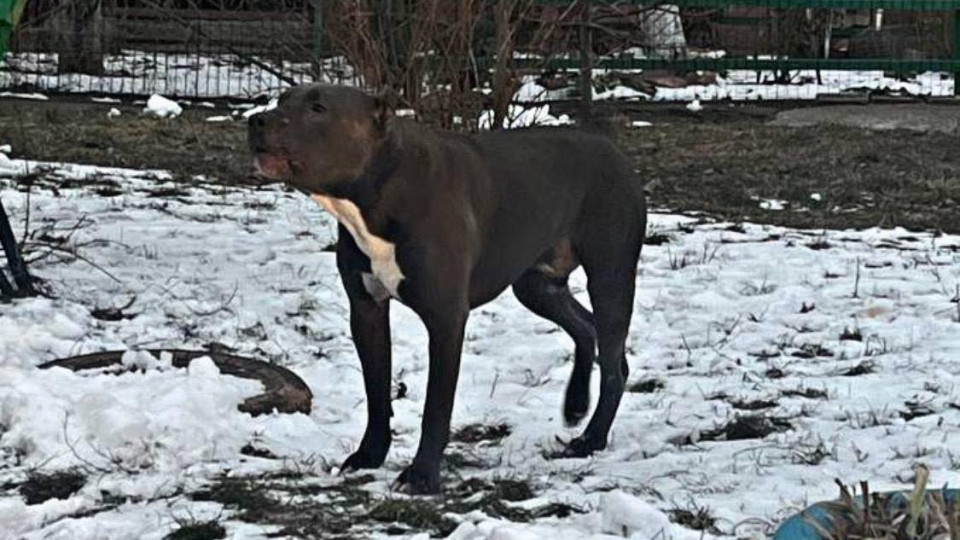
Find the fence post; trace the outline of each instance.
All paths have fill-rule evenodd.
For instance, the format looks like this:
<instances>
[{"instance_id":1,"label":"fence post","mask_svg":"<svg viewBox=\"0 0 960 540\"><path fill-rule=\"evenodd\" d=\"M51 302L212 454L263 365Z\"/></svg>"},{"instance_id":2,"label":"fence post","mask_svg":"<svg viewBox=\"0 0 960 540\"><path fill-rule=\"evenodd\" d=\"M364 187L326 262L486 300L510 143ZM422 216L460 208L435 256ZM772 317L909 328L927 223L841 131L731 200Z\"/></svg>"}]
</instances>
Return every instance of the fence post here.
<instances>
[{"instance_id":1,"label":"fence post","mask_svg":"<svg viewBox=\"0 0 960 540\"><path fill-rule=\"evenodd\" d=\"M0 58L1 60L6 51L8 42L12 31L12 25L6 21L0 18Z\"/></svg>"},{"instance_id":2,"label":"fence post","mask_svg":"<svg viewBox=\"0 0 960 540\"><path fill-rule=\"evenodd\" d=\"M61 11L54 10L50 20L51 28L55 35L55 47L58 54L58 73L82 73L90 75L102 75L104 70L102 54L103 17L101 0L94 0L83 2L65 2Z\"/></svg>"},{"instance_id":3,"label":"fence post","mask_svg":"<svg viewBox=\"0 0 960 540\"><path fill-rule=\"evenodd\" d=\"M953 57L954 61L960 60L960 10L954 10L953 35ZM954 95L956 96L960 95L960 71L954 71Z\"/></svg>"},{"instance_id":4,"label":"fence post","mask_svg":"<svg viewBox=\"0 0 960 540\"><path fill-rule=\"evenodd\" d=\"M323 13L323 0L312 0L313 11L312 24L312 34L311 53L315 82L320 82L322 70L322 52L324 32Z\"/></svg>"}]
</instances>

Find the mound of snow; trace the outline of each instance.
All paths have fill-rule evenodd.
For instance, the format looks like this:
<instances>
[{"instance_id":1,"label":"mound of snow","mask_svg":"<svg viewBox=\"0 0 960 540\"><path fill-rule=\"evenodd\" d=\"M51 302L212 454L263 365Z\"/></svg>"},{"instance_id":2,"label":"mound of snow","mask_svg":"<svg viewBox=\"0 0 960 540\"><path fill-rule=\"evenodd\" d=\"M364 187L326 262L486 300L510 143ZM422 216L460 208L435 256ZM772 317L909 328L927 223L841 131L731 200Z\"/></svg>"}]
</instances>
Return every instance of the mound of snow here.
<instances>
[{"instance_id":1,"label":"mound of snow","mask_svg":"<svg viewBox=\"0 0 960 540\"><path fill-rule=\"evenodd\" d=\"M521 85L516 92L513 99L517 102L522 102L526 103L531 102L540 102L546 100L547 89L533 81L528 81Z\"/></svg>"},{"instance_id":2,"label":"mound of snow","mask_svg":"<svg viewBox=\"0 0 960 540\"><path fill-rule=\"evenodd\" d=\"M668 533L672 527L670 520L664 513L648 503L634 496L619 490L615 490L602 495L600 499L600 506L602 513L603 532L629 537L650 538L669 538Z\"/></svg>"},{"instance_id":3,"label":"mound of snow","mask_svg":"<svg viewBox=\"0 0 960 540\"><path fill-rule=\"evenodd\" d=\"M60 368L36 371L0 366L0 421L9 429L3 434L1 450L20 452L30 463L44 463L49 467L67 467L90 461L106 468L118 464L130 470L153 467L166 471L175 471L202 460L234 457L253 429L248 416L238 411L237 406L243 399L261 391L261 383L222 375L208 357L195 359L186 370L167 370L169 359L156 360L145 353L127 353L123 364L144 368L143 372L125 373L117 376L79 373Z\"/></svg>"},{"instance_id":4,"label":"mound of snow","mask_svg":"<svg viewBox=\"0 0 960 540\"><path fill-rule=\"evenodd\" d=\"M158 94L154 94L149 99L144 110L144 114L150 114L162 118L172 118L181 115L183 110L179 104Z\"/></svg>"}]
</instances>

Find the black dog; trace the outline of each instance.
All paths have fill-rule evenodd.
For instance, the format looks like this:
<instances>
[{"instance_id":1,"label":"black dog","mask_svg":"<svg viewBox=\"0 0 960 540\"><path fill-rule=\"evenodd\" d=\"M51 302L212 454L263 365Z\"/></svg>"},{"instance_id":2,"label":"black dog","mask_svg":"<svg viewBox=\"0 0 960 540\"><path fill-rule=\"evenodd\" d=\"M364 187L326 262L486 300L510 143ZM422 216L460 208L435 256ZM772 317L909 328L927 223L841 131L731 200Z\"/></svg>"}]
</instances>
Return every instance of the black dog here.
<instances>
[{"instance_id":1,"label":"black dog","mask_svg":"<svg viewBox=\"0 0 960 540\"><path fill-rule=\"evenodd\" d=\"M578 423L588 412L590 371L597 360L602 377L598 405L584 433L567 444L566 456L585 456L604 448L627 378L625 344L634 301L636 272L645 230L646 212L643 186L626 157L605 137L565 128L524 129L468 136L438 131L394 117L383 99L344 87L300 86L282 94L277 109L250 117L249 144L261 172L306 192L340 221L337 263L350 303L352 334L362 366L368 407L368 425L359 449L344 462L343 470L381 467L391 443L390 418L391 347L388 308L392 296L418 313L429 333L429 375L420 444L413 462L397 479L412 494L440 491L440 462L447 443L466 320L471 309L490 301L512 284L517 299L533 312L561 326L576 341L575 366L565 395L564 416L569 425ZM581 263L586 271L593 314L578 303L568 289L567 278Z\"/></svg>"}]
</instances>

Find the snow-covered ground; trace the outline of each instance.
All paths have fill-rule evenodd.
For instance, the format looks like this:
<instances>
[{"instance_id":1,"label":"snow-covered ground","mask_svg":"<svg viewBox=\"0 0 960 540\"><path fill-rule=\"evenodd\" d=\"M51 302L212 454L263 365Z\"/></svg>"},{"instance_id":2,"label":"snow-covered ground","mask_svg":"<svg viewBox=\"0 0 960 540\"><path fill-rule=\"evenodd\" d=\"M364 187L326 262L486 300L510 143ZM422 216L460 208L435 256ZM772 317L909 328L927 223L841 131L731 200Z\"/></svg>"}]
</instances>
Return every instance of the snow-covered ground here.
<instances>
[{"instance_id":1,"label":"snow-covered ground","mask_svg":"<svg viewBox=\"0 0 960 540\"><path fill-rule=\"evenodd\" d=\"M310 63L286 63L265 69L232 55L173 55L130 50L105 57L103 77L74 73L57 73L57 54L37 53L8 53L5 62L10 69L0 64L0 89L24 85L43 91L121 94L161 94L183 98L222 97L248 99L267 93L275 93L290 85L275 74L280 73L299 84L311 82L357 85L354 71L342 57L324 59L320 81L315 81ZM925 73L906 81L888 76L882 71L856 71L822 70L819 83L814 70L791 71L792 84L776 83L776 73L768 71L731 70L712 85L693 85L682 88L660 88L653 97L626 86L606 87L601 80L608 74L599 68L593 73L597 81L594 98L598 100L612 99L670 101L711 101L728 99L736 101L769 100L811 100L822 94L832 94L852 90L882 90L920 96L952 96L954 83L951 75L946 73ZM573 87L547 93L549 99L566 99L576 91ZM638 73L640 70L619 70L624 73Z\"/></svg>"},{"instance_id":2,"label":"snow-covered ground","mask_svg":"<svg viewBox=\"0 0 960 540\"><path fill-rule=\"evenodd\" d=\"M931 467L933 485L960 484L960 349L957 294L960 277L960 237L893 230L803 231L751 224L697 223L683 216L653 214L649 232L658 243L644 248L629 348L630 382L645 381L648 391L625 395L607 450L590 459L547 460L543 454L577 431L564 429L559 412L573 345L555 326L526 312L509 292L473 313L468 329L453 425L507 422L512 432L499 444L455 447L490 465L460 470L462 476L530 478L539 493L529 506L560 500L587 512L522 524L469 513L454 538L611 538L627 531L634 538L700 538L700 533L667 523L665 510L707 506L723 535L762 538L768 527L807 503L835 496L834 478L869 481L873 490L906 485L918 460ZM30 231L47 230L46 243L72 233L64 247L77 250L83 261L57 251L33 265L34 272L49 282L57 299L27 299L0 306L0 486L16 485L30 472L80 467L89 477L85 486L71 498L27 506L16 490L0 488L0 538L160 539L187 518L224 520L231 538L259 538L275 529L234 521L219 503L193 501L185 495L224 471L236 476L295 467L324 485L343 481L329 471L360 441L365 417L361 375L349 335L346 305L331 253L321 249L334 242L334 222L307 198L274 185L261 189L168 183L165 173L55 164L55 174L75 182L38 182L28 199L11 178L32 164L0 157L0 194L19 234L30 204ZM200 347L215 342L291 368L314 392L313 413L251 417L235 410L237 402L258 391L257 384L219 375L211 363L198 359L187 371L162 367L116 376L35 369L42 361L97 350L144 347ZM395 379L410 391L394 403L394 444L386 464L364 488L386 498L393 478L415 453L426 380L426 335L413 313L397 304L392 311ZM741 416L777 418L781 431L755 439L717 440L714 430ZM128 319L111 322L93 318L92 309L122 306L134 297ZM249 442L281 458L274 460L240 455ZM571 279L578 298L587 303L582 272ZM43 247L28 244L28 259L47 253ZM108 499L119 506L95 513Z\"/></svg>"}]
</instances>

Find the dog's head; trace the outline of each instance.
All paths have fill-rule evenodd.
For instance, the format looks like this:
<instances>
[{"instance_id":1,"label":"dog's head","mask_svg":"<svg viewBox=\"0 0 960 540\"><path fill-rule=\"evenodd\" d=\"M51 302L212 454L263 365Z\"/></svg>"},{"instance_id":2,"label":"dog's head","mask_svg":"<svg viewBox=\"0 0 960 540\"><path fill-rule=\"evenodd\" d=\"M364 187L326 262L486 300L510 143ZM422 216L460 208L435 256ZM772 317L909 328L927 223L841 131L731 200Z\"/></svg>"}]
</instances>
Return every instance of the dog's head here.
<instances>
[{"instance_id":1,"label":"dog's head","mask_svg":"<svg viewBox=\"0 0 960 540\"><path fill-rule=\"evenodd\" d=\"M323 193L341 183L355 179L362 175L381 146L386 134L386 122L392 114L392 109L386 96L373 97L353 88L318 85L293 87L281 95L276 108L251 116L248 122L248 143L259 172L268 178L287 181L295 187L313 193Z\"/></svg>"}]
</instances>

